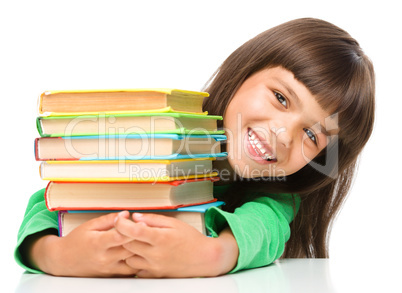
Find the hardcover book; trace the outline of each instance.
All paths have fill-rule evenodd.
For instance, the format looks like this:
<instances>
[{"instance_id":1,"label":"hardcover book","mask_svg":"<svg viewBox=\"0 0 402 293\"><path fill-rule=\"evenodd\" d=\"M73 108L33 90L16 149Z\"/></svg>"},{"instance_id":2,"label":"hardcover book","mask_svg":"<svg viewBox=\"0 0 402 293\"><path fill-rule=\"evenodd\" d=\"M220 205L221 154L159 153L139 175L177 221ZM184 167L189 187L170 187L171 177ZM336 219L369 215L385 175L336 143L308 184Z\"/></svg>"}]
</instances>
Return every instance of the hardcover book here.
<instances>
[{"instance_id":1,"label":"hardcover book","mask_svg":"<svg viewBox=\"0 0 402 293\"><path fill-rule=\"evenodd\" d=\"M226 153L221 153L220 142L227 139L225 135L189 135L167 134L128 134L130 135L102 136L84 136L62 137L44 137L35 139L35 156L37 161L56 160L123 160L164 159L201 158L226 156Z\"/></svg>"},{"instance_id":2,"label":"hardcover book","mask_svg":"<svg viewBox=\"0 0 402 293\"><path fill-rule=\"evenodd\" d=\"M37 129L41 137L78 136L101 135L115 135L135 133L141 134L144 133L166 133L189 134L223 134L224 130L217 130L217 120L222 120L221 116L202 115L175 113L139 113L135 114L108 114L86 115L37 117Z\"/></svg>"},{"instance_id":3,"label":"hardcover book","mask_svg":"<svg viewBox=\"0 0 402 293\"><path fill-rule=\"evenodd\" d=\"M192 226L205 235L210 235L205 226L205 213L209 208L214 207L218 207L224 204L223 202L217 201L212 203L179 208L175 210L152 210L138 211L136 212L147 213L145 212L155 213L176 218ZM67 235L74 229L83 223L94 218L107 214L107 212L103 211L61 211L58 213L59 225L59 235L62 237Z\"/></svg>"},{"instance_id":4,"label":"hardcover book","mask_svg":"<svg viewBox=\"0 0 402 293\"><path fill-rule=\"evenodd\" d=\"M204 159L159 160L126 160L116 161L112 160L92 161L45 161L40 164L40 175L43 180L58 181L86 181L97 182L101 181L108 182L145 182L168 181L205 177L210 177L217 176L217 173L212 170L212 161L215 158L208 158Z\"/></svg>"},{"instance_id":5,"label":"hardcover book","mask_svg":"<svg viewBox=\"0 0 402 293\"><path fill-rule=\"evenodd\" d=\"M202 113L202 105L204 98L210 96L204 92L189 91L174 89L122 89L120 90L88 90L66 91L47 91L41 94L38 101L38 110L40 115L48 116L68 115L98 113L122 113L148 111L159 112L179 112Z\"/></svg>"},{"instance_id":6,"label":"hardcover book","mask_svg":"<svg viewBox=\"0 0 402 293\"><path fill-rule=\"evenodd\" d=\"M60 210L107 210L174 209L179 207L215 201L213 194L213 182L219 178L215 177L216 178L184 180L169 182L143 183L118 183L96 182L91 183L73 182L50 182L47 187L45 193L45 200L47 208L51 211Z\"/></svg>"}]
</instances>

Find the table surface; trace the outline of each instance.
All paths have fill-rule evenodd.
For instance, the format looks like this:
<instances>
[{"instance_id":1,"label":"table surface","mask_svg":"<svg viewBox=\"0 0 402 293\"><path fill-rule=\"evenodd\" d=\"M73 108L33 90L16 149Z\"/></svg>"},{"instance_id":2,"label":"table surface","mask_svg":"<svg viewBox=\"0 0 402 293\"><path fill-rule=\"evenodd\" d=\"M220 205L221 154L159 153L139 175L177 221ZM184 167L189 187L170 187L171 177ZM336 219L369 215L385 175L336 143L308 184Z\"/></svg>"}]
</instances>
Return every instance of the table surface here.
<instances>
[{"instance_id":1,"label":"table surface","mask_svg":"<svg viewBox=\"0 0 402 293\"><path fill-rule=\"evenodd\" d=\"M325 259L287 259L277 261L273 264L266 267L238 272L234 274L211 278L167 279L125 279L69 278L35 274L23 273L15 289L15 293L38 292L44 293L51 292L63 293L92 292L100 293L105 292L117 292L121 293L128 292L162 292L166 293L173 292L177 293L218 292L245 292L249 293L270 292L310 292L402 292L402 287L396 285L400 282L395 282L396 277L391 281L392 275L377 265L370 266L352 262L336 262Z\"/></svg>"}]
</instances>

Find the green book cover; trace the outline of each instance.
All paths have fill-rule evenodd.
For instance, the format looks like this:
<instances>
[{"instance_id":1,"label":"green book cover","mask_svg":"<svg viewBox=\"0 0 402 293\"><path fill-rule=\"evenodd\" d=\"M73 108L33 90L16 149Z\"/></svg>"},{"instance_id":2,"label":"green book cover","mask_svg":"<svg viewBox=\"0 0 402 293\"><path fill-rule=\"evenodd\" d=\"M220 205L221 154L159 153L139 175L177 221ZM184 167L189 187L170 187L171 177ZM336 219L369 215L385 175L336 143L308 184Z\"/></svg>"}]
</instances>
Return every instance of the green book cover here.
<instances>
[{"instance_id":1,"label":"green book cover","mask_svg":"<svg viewBox=\"0 0 402 293\"><path fill-rule=\"evenodd\" d=\"M107 135L146 134L151 133L196 134L223 134L224 130L217 129L217 121L224 119L220 116L179 113L132 113L128 114L121 113L117 114L76 115L64 116L37 117L36 123L38 131L41 137L78 136Z\"/></svg>"}]
</instances>

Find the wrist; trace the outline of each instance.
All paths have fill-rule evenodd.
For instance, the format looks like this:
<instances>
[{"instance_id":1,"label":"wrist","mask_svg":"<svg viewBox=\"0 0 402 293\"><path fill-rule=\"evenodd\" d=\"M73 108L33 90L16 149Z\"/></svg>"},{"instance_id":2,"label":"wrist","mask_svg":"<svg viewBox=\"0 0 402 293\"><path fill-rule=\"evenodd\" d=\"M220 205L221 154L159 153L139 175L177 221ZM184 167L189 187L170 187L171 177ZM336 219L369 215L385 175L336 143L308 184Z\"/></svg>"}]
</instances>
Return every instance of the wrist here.
<instances>
[{"instance_id":1,"label":"wrist","mask_svg":"<svg viewBox=\"0 0 402 293\"><path fill-rule=\"evenodd\" d=\"M40 248L43 244L42 238L49 236L53 236L57 234L57 230L51 229L46 229L48 230L41 231L31 235L27 236L21 244L20 248L20 252L24 263L29 267L34 269L43 271L43 266L42 264L44 256L43 257L42 252L47 250Z\"/></svg>"},{"instance_id":2,"label":"wrist","mask_svg":"<svg viewBox=\"0 0 402 293\"><path fill-rule=\"evenodd\" d=\"M57 251L60 247L59 243L61 239L57 236L52 234L48 234L37 238L35 242L33 242L30 254L32 257L32 265L38 269L48 274L57 275L58 273L53 264L57 263L56 258L59 256Z\"/></svg>"},{"instance_id":3,"label":"wrist","mask_svg":"<svg viewBox=\"0 0 402 293\"><path fill-rule=\"evenodd\" d=\"M237 243L230 229L227 228L221 232L217 238L212 238L211 241L212 245L209 248L209 264L207 272L208 276L217 276L225 274L229 272L236 266L239 253Z\"/></svg>"}]
</instances>

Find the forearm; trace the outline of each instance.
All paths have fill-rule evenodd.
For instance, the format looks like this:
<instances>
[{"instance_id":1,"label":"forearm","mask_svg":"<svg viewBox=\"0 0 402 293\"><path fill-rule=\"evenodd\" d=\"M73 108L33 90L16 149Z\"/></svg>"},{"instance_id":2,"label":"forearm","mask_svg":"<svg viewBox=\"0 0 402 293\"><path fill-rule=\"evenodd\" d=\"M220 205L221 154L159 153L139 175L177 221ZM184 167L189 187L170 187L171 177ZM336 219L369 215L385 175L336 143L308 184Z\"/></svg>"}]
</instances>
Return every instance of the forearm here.
<instances>
[{"instance_id":1,"label":"forearm","mask_svg":"<svg viewBox=\"0 0 402 293\"><path fill-rule=\"evenodd\" d=\"M48 229L32 235L26 238L20 247L21 253L27 265L33 268L41 271L47 273L51 273L50 265L48 260L52 250L58 246L55 242L59 237L56 235L57 231L53 229Z\"/></svg>"},{"instance_id":2,"label":"forearm","mask_svg":"<svg viewBox=\"0 0 402 293\"><path fill-rule=\"evenodd\" d=\"M208 229L216 236L218 231L222 231L226 227L230 227L238 246L238 255L237 262L231 273L241 270L265 266L271 263L280 257L283 252L285 244L290 235L290 228L289 224L292 220L294 216L294 212L293 199L287 195L279 195L274 198L266 197L262 197L246 203L239 207L232 213L215 208L208 209L206 216L206 224Z\"/></svg>"},{"instance_id":3,"label":"forearm","mask_svg":"<svg viewBox=\"0 0 402 293\"><path fill-rule=\"evenodd\" d=\"M216 251L214 266L216 270L216 275L222 275L227 273L231 271L236 265L239 254L239 249L235 238L230 228L228 227L221 231L218 238L214 238L218 243Z\"/></svg>"}]
</instances>

